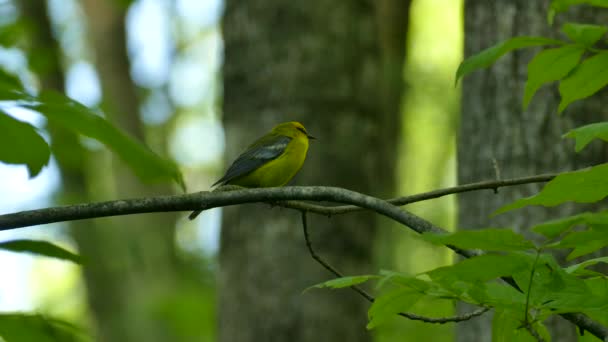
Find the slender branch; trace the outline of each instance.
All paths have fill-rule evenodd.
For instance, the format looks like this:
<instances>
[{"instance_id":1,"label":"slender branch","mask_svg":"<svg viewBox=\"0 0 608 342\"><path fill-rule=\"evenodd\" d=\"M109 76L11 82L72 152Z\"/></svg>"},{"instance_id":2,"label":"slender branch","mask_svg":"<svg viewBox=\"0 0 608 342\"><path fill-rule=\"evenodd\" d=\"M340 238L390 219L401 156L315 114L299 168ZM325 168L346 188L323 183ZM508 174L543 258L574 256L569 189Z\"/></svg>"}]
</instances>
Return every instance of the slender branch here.
<instances>
[{"instance_id":1,"label":"slender branch","mask_svg":"<svg viewBox=\"0 0 608 342\"><path fill-rule=\"evenodd\" d=\"M339 278L344 277L338 270L318 256L313 248L308 232L307 216L306 211L301 211L301 217L304 236L306 245L311 257L326 269L337 277ZM374 298L362 288L356 285L354 285L349 287L356 292L369 301L373 303Z\"/></svg>"},{"instance_id":2,"label":"slender branch","mask_svg":"<svg viewBox=\"0 0 608 342\"><path fill-rule=\"evenodd\" d=\"M559 174L553 173L503 180L494 180L477 182L451 187L436 190L413 195L388 199L387 202L397 206L403 206L409 204L442 197L449 195L474 191L485 190L492 190L496 193L499 188L519 185L548 182ZM344 214L352 212L364 210L365 209L354 205L330 206L332 207L295 201L286 201L278 204L293 209L304 210L318 214L330 216Z\"/></svg>"},{"instance_id":3,"label":"slender branch","mask_svg":"<svg viewBox=\"0 0 608 342\"><path fill-rule=\"evenodd\" d=\"M529 317L529 303L533 281L533 277L534 277L538 261L541 253L540 249L538 249L536 255L535 259L530 272L530 279L529 279L527 291L526 295L525 310L524 322L527 326L528 325L530 324Z\"/></svg>"},{"instance_id":4,"label":"slender branch","mask_svg":"<svg viewBox=\"0 0 608 342\"><path fill-rule=\"evenodd\" d=\"M426 232L445 233L448 232L421 218L395 206L443 196L455 193L537 182L545 182L555 177L555 175L541 175L523 179L483 182L439 190L424 194L391 200L395 205L380 199L344 189L332 187L292 187L238 190L226 192L202 192L182 195L153 197L82 204L33 210L9 214L0 215L0 231L48 223L103 217L157 212L190 211L248 203L261 202L274 203L293 200L324 201L357 206L388 217L421 234ZM608 328L579 313L559 314L599 338L608 341ZM468 257L480 255L480 251L469 251L447 246L461 255ZM328 211L319 213L327 215L338 207L333 207ZM341 208L343 214L354 210Z\"/></svg>"},{"instance_id":5,"label":"slender branch","mask_svg":"<svg viewBox=\"0 0 608 342\"><path fill-rule=\"evenodd\" d=\"M437 318L427 317L410 313L398 313L398 315L412 320L422 321L428 323L443 324L451 322L460 322L468 320L481 315L489 310L489 307L483 307L472 312L461 315L448 317L441 317ZM312 258L338 278L344 277L344 275L318 255L313 248L308 232L307 215L306 211L302 210L301 213L301 218L304 236L307 248ZM375 298L363 289L357 285L353 285L349 287L367 300L372 303L375 301Z\"/></svg>"}]
</instances>

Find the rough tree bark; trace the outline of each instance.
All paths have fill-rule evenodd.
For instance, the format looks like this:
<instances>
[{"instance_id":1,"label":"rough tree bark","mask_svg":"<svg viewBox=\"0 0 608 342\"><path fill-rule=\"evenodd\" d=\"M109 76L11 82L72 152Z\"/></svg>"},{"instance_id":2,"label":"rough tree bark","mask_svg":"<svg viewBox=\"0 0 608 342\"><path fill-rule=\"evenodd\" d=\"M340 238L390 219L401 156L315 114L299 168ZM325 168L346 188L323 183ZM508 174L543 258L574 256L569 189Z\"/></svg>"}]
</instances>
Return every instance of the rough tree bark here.
<instances>
[{"instance_id":1,"label":"rough tree bark","mask_svg":"<svg viewBox=\"0 0 608 342\"><path fill-rule=\"evenodd\" d=\"M223 25L225 48L224 85L224 106L228 159L234 158L248 143L278 122L300 120L317 139L311 146L307 162L293 183L303 185L333 185L378 195L386 195L393 189L401 88L401 74L405 40L407 6L400 1L383 1L384 8L376 8L372 1L329 1L287 2L275 0L230 1L226 3ZM225 209L221 243L219 277L220 341L369 341L371 336L365 331L367 302L349 291L313 291L302 294L302 290L315 283L328 279L332 276L312 260L306 251L298 214L261 205ZM311 218L309 222L313 243L321 254L346 274L362 274L370 271L375 220L373 215L359 213L335 218Z\"/></svg>"},{"instance_id":2,"label":"rough tree bark","mask_svg":"<svg viewBox=\"0 0 608 342\"><path fill-rule=\"evenodd\" d=\"M544 87L534 98L526 111L521 110L527 64L532 56L532 51L510 53L489 69L467 76L463 83L462 117L458 150L459 183L496 178L493 159L497 162L501 177L506 178L582 168L605 161L606 151L602 144L595 144L579 155L574 152L573 143L560 138L568 129L604 119L608 111L602 104L602 94L575 104L561 116L556 115L559 98L554 87ZM521 35L555 36L559 23L553 29L546 24L547 2L522 0L465 0L465 56L469 56L510 37ZM554 210L531 208L501 215L491 220L487 216L501 205L536 192L540 186L531 186L503 189L496 196L490 192L475 192L460 196L459 228L471 229L493 226L509 227L525 232L535 222L568 215L575 211L575 206L564 205ZM457 339L464 342L491 341L491 315L487 316L457 325ZM550 324L553 341L576 341L576 333L573 325L557 316ZM587 10L580 8L569 14L568 20L587 22L605 23L608 17L605 12Z\"/></svg>"}]
</instances>

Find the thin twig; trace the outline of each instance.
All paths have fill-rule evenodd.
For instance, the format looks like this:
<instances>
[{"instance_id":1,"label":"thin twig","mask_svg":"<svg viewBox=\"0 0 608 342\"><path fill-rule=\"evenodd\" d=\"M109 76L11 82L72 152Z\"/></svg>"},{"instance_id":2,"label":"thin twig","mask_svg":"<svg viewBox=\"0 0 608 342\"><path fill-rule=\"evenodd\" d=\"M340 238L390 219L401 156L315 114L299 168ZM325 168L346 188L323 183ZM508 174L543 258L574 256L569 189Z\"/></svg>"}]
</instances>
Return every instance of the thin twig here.
<instances>
[{"instance_id":1,"label":"thin twig","mask_svg":"<svg viewBox=\"0 0 608 342\"><path fill-rule=\"evenodd\" d=\"M542 249L537 249L537 251L535 259L530 272L530 278L528 284L526 296L525 309L524 322L524 326L529 333L539 342L544 342L544 340L537 331L533 327L530 321L529 312L529 305L532 287L534 275L535 275L536 268L539 258Z\"/></svg>"},{"instance_id":2,"label":"thin twig","mask_svg":"<svg viewBox=\"0 0 608 342\"><path fill-rule=\"evenodd\" d=\"M460 322L468 320L481 315L489 310L489 307L483 307L472 312L461 315L448 317L441 317L437 318L427 317L410 313L398 313L398 315L413 320L422 321L428 323L443 324L451 322ZM313 248L308 232L307 215L306 211L302 210L301 213L301 217L304 236L307 248L312 258L338 278L344 277L344 275L318 255ZM372 303L375 301L375 298L363 289L357 285L353 285L349 287L367 300Z\"/></svg>"},{"instance_id":3,"label":"thin twig","mask_svg":"<svg viewBox=\"0 0 608 342\"><path fill-rule=\"evenodd\" d=\"M535 259L531 269L529 282L528 283L527 294L526 292L525 313L524 322L527 326L528 325L530 324L529 317L529 303L531 292L533 281L533 279L540 254L540 249L537 249L537 251Z\"/></svg>"},{"instance_id":4,"label":"thin twig","mask_svg":"<svg viewBox=\"0 0 608 342\"><path fill-rule=\"evenodd\" d=\"M413 195L394 198L385 201L397 206L401 206L455 194L483 190L492 190L496 193L498 188L537 183L544 183L550 181L559 174L547 174L503 180L494 180L477 182L451 187L436 190ZM366 209L353 205L329 206L313 204L297 201L285 201L276 204L293 209L304 210L321 215L332 216L358 211Z\"/></svg>"},{"instance_id":5,"label":"thin twig","mask_svg":"<svg viewBox=\"0 0 608 342\"><path fill-rule=\"evenodd\" d=\"M501 174L497 159L493 157L492 160L492 164L495 172L496 180L500 181L502 177L501 178ZM494 194L498 194L498 187L497 187L493 189L494 193Z\"/></svg>"},{"instance_id":6,"label":"thin twig","mask_svg":"<svg viewBox=\"0 0 608 342\"><path fill-rule=\"evenodd\" d=\"M344 277L338 270L328 263L323 260L320 256L318 256L313 248L308 232L307 217L306 211L301 211L301 217L304 236L306 245L309 252L312 258L329 271L334 275L339 278ZM366 299L371 302L373 302L374 298L362 288L356 285L354 285L349 287Z\"/></svg>"}]
</instances>

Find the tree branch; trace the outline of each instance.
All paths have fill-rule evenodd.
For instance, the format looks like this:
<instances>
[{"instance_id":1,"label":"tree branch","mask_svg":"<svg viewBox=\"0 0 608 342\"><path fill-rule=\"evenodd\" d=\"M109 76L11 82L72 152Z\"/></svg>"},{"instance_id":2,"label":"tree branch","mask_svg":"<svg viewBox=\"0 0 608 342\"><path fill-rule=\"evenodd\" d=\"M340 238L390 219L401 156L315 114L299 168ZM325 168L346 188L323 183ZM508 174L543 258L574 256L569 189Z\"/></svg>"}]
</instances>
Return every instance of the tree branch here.
<instances>
[{"instance_id":1,"label":"tree branch","mask_svg":"<svg viewBox=\"0 0 608 342\"><path fill-rule=\"evenodd\" d=\"M427 323L442 324L453 322L460 322L468 320L481 315L491 309L488 307L483 307L472 312L457 316L433 318L409 313L400 312L398 315L412 320L422 321ZM302 224L304 236L307 248L312 258L337 277L340 278L345 277L338 270L320 257L313 248L309 236L308 232L307 215L306 211L302 210L301 215ZM360 287L356 285L353 285L349 287L371 303L375 302L375 298Z\"/></svg>"},{"instance_id":2,"label":"tree branch","mask_svg":"<svg viewBox=\"0 0 608 342\"><path fill-rule=\"evenodd\" d=\"M413 195L409 196L404 196L386 200L388 202L397 206L402 206L413 203L443 197L448 195L483 190L492 190L496 193L499 188L519 185L549 182L559 174L553 173L533 176L502 180L483 181L445 188ZM286 201L278 204L293 209L304 210L318 214L330 216L344 214L352 212L364 210L365 209L354 205L331 206L331 207L295 201Z\"/></svg>"},{"instance_id":3,"label":"tree branch","mask_svg":"<svg viewBox=\"0 0 608 342\"><path fill-rule=\"evenodd\" d=\"M383 200L341 188L320 186L247 189L224 192L203 192L181 195L152 197L73 205L18 212L10 214L0 215L0 231L48 223L103 217L157 212L190 211L248 203L261 202L274 203L293 200L324 201L346 204L370 210L390 218L421 234L428 232L443 234L448 232L421 218L395 206L443 196L450 194L483 189L493 189L499 187L548 181L556 175L542 175L511 180L488 181L439 190L415 196L404 197L392 200L395 205ZM578 313L560 314L581 328L588 331L602 340L608 340L608 329L585 315ZM464 250L450 246L446 246L464 257L473 257L481 254L481 252ZM331 210L338 210L338 214L354 210L331 206L327 212L318 213L332 216Z\"/></svg>"}]
</instances>

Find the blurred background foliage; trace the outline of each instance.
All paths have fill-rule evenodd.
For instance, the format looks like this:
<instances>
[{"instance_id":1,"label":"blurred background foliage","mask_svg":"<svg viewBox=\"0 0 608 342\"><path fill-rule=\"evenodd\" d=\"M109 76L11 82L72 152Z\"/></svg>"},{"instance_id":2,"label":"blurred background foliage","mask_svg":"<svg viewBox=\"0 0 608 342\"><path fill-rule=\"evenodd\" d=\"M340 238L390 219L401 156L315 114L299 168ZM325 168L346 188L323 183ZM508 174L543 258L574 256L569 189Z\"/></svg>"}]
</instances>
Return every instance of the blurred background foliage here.
<instances>
[{"instance_id":1,"label":"blurred background foliage","mask_svg":"<svg viewBox=\"0 0 608 342\"><path fill-rule=\"evenodd\" d=\"M224 5L221 0L114 0L0 0L0 68L3 82L21 83L28 93L36 95L48 90L58 91L91 108L158 155L171 158L178 164L190 191L207 189L223 169L224 135L221 120L221 96L222 35L219 26ZM221 210L210 210L194 223L174 214L140 215L145 217L107 219L1 232L0 239L31 238L51 240L96 262L83 268L62 261L0 251L5 276L0 284L0 310L7 313L33 312L71 322L96 339L110 341L216 341L216 272ZM400 130L396 194L406 195L455 184L455 133L458 125L459 89L454 87L453 73L462 57L462 0L414 0L411 4L403 71L402 126ZM1 109L15 118L33 124L54 149L50 164L37 176L29 179L26 167L0 164L0 213L52 205L177 192L179 186L145 185L135 178L121 159L106 150L95 140L73 134L18 103L6 103ZM382 234L375 244L376 268L396 269L413 274L451 262L452 255L383 220ZM437 342L453 340L453 325L432 326L396 317L393 323L377 328L374 337L379 341L430 339ZM419 204L408 208L443 227L454 226L455 204L452 197ZM414 309L417 313L445 317L453 312L453 307L422 301Z\"/></svg>"}]
</instances>

